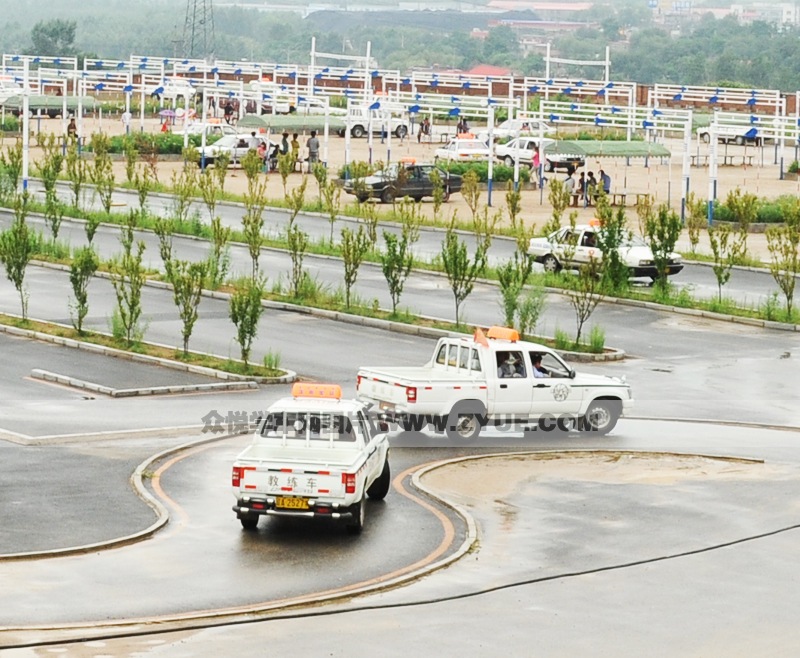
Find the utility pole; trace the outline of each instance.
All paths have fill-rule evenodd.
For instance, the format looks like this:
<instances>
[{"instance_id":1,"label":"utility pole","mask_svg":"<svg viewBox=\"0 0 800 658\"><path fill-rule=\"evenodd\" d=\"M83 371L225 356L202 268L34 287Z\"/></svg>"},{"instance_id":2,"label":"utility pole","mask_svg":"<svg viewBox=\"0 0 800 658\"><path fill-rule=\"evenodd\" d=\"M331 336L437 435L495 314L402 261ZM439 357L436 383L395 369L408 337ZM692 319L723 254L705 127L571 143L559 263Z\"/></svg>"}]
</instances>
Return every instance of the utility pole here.
<instances>
[{"instance_id":1,"label":"utility pole","mask_svg":"<svg viewBox=\"0 0 800 658\"><path fill-rule=\"evenodd\" d=\"M208 60L213 60L215 53L215 42L212 0L187 0L186 18L184 26L183 43L184 56L188 58L198 58Z\"/></svg>"}]
</instances>

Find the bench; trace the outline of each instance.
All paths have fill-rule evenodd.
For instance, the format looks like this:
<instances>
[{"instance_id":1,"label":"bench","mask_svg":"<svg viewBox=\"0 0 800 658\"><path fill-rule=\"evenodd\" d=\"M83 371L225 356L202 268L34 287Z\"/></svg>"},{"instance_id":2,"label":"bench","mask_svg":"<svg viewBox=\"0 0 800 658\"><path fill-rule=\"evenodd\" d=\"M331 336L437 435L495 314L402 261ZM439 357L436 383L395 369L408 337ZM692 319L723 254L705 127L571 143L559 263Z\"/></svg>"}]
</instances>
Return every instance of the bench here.
<instances>
[{"instance_id":1,"label":"bench","mask_svg":"<svg viewBox=\"0 0 800 658\"><path fill-rule=\"evenodd\" d=\"M734 154L732 155L727 154L718 156L718 162L719 166L752 166L754 155L748 155ZM691 160L691 166L709 166L709 155L705 154L700 155L696 154L690 156Z\"/></svg>"},{"instance_id":2,"label":"bench","mask_svg":"<svg viewBox=\"0 0 800 658\"><path fill-rule=\"evenodd\" d=\"M720 160L720 166L738 166L736 163L737 159L741 159L741 166L752 166L753 159L754 155L724 155Z\"/></svg>"},{"instance_id":3,"label":"bench","mask_svg":"<svg viewBox=\"0 0 800 658\"><path fill-rule=\"evenodd\" d=\"M612 193L614 192L606 194L610 199L610 206L626 206L627 193Z\"/></svg>"}]
</instances>

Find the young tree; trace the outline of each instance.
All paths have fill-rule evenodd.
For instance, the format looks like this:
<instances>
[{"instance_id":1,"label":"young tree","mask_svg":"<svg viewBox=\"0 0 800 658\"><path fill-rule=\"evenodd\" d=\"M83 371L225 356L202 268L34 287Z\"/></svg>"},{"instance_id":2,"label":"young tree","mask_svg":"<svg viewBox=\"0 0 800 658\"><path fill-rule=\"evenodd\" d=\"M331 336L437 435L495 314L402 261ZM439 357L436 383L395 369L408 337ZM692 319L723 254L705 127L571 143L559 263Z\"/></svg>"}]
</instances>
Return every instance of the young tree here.
<instances>
[{"instance_id":1,"label":"young tree","mask_svg":"<svg viewBox=\"0 0 800 658\"><path fill-rule=\"evenodd\" d=\"M14 219L11 225L7 230L0 232L0 261L4 265L7 277L19 292L23 320L27 319L28 297L24 284L26 269L33 255L34 247L26 220L28 211L29 193L26 191L14 197Z\"/></svg>"},{"instance_id":2,"label":"young tree","mask_svg":"<svg viewBox=\"0 0 800 658\"><path fill-rule=\"evenodd\" d=\"M299 297L303 282L306 275L303 269L303 262L308 246L309 236L295 224L296 217L305 205L305 194L307 186L307 178L304 177L303 182L285 197L290 210L289 222L287 228L287 244L292 266L290 273L290 282L292 293L295 298Z\"/></svg>"},{"instance_id":3,"label":"young tree","mask_svg":"<svg viewBox=\"0 0 800 658\"><path fill-rule=\"evenodd\" d=\"M154 229L159 241L159 252L164 268L167 280L171 280L172 276L173 260L172 256L173 236L175 229L175 220L171 218L156 217L154 224Z\"/></svg>"},{"instance_id":4,"label":"young tree","mask_svg":"<svg viewBox=\"0 0 800 658\"><path fill-rule=\"evenodd\" d=\"M79 334L83 335L83 322L88 312L88 286L99 265L98 256L91 246L76 248L70 267L70 281L74 296L74 304L70 304L70 310L74 312L73 325Z\"/></svg>"},{"instance_id":5,"label":"young tree","mask_svg":"<svg viewBox=\"0 0 800 658\"><path fill-rule=\"evenodd\" d=\"M718 301L722 302L722 288L730 279L732 267L738 260L741 246L740 242L733 238L733 232L729 223L721 223L717 226L708 226L708 235L714 261L713 270L718 283Z\"/></svg>"},{"instance_id":6,"label":"young tree","mask_svg":"<svg viewBox=\"0 0 800 658\"><path fill-rule=\"evenodd\" d=\"M622 245L632 238L630 232L626 227L627 219L623 208L618 209L615 213L604 198L600 198L597 207L597 215L600 221L600 229L596 234L596 243L602 254L602 268L598 264L598 269L602 271L602 282L606 293L613 294L623 292L629 287L629 269L623 259L620 252Z\"/></svg>"},{"instance_id":7,"label":"young tree","mask_svg":"<svg viewBox=\"0 0 800 658\"><path fill-rule=\"evenodd\" d=\"M263 213L267 205L266 186L266 180L259 180L253 178L248 180L248 188L244 198L245 213L242 219L243 232L252 263L252 278L257 279L259 268L258 261L264 241L263 229L264 223Z\"/></svg>"},{"instance_id":8,"label":"young tree","mask_svg":"<svg viewBox=\"0 0 800 658\"><path fill-rule=\"evenodd\" d=\"M173 287L173 295L182 323L183 353L187 357L190 337L198 317L199 304L201 300L207 265L203 262L191 262L183 260L176 260L172 263L170 281Z\"/></svg>"},{"instance_id":9,"label":"young tree","mask_svg":"<svg viewBox=\"0 0 800 658\"><path fill-rule=\"evenodd\" d=\"M582 330L585 324L603 298L602 284L600 278L600 263L591 256L589 262L581 266L577 277L572 277L570 281L569 298L575 312L577 329L575 341L576 346L580 345Z\"/></svg>"},{"instance_id":10,"label":"young tree","mask_svg":"<svg viewBox=\"0 0 800 658\"><path fill-rule=\"evenodd\" d=\"M214 219L216 215L216 208L218 200L218 196L221 191L218 179L214 172L207 168L202 170L198 178L198 187L204 202L209 212L209 217L210 221Z\"/></svg>"},{"instance_id":11,"label":"young tree","mask_svg":"<svg viewBox=\"0 0 800 658\"><path fill-rule=\"evenodd\" d=\"M757 218L759 202L759 198L754 194L746 192L743 194L738 187L729 192L726 198L725 205L730 211L733 219L737 222L736 239L738 244L736 248L738 259L742 260L747 258L747 238L750 226Z\"/></svg>"},{"instance_id":12,"label":"young tree","mask_svg":"<svg viewBox=\"0 0 800 658\"><path fill-rule=\"evenodd\" d=\"M121 257L117 258L112 262L111 273L111 279L117 300L117 309L127 345L131 345L141 339L142 331L139 322L142 313L141 300L141 292L146 279L142 261L146 243L140 240L134 244L134 225L130 220L122 227L120 239L123 250Z\"/></svg>"},{"instance_id":13,"label":"young tree","mask_svg":"<svg viewBox=\"0 0 800 658\"><path fill-rule=\"evenodd\" d=\"M354 231L346 227L342 228L340 246L344 267L345 301L346 309L350 308L351 291L356 282L358 271L365 255L370 247L370 240L363 226L359 225L358 230Z\"/></svg>"},{"instance_id":14,"label":"young tree","mask_svg":"<svg viewBox=\"0 0 800 658\"><path fill-rule=\"evenodd\" d=\"M215 155L215 159L213 172L216 178L220 193L224 192L224 185L226 178L227 170L230 165L231 157L229 153L225 152L222 152Z\"/></svg>"},{"instance_id":15,"label":"young tree","mask_svg":"<svg viewBox=\"0 0 800 658\"><path fill-rule=\"evenodd\" d=\"M282 181L284 196L287 197L287 184L289 175L294 172L295 162L295 155L290 151L287 153L278 155L277 169Z\"/></svg>"},{"instance_id":16,"label":"young tree","mask_svg":"<svg viewBox=\"0 0 800 658\"><path fill-rule=\"evenodd\" d=\"M473 290L475 281L485 267L486 261L487 242L478 238L475 252L470 259L466 243L461 240L454 226L456 214L454 213L445 235L441 249L441 256L444 269L454 295L456 326L460 326L460 306Z\"/></svg>"},{"instance_id":17,"label":"young tree","mask_svg":"<svg viewBox=\"0 0 800 658\"><path fill-rule=\"evenodd\" d=\"M73 207L78 210L81 199L82 189L88 178L88 166L82 157L77 144L74 142L70 142L67 147L66 154L66 169L71 191L73 195Z\"/></svg>"},{"instance_id":18,"label":"young tree","mask_svg":"<svg viewBox=\"0 0 800 658\"><path fill-rule=\"evenodd\" d=\"M770 226L766 231L767 243L771 258L769 265L770 272L784 295L786 302L787 319L791 322L793 309L793 299L797 277L800 272L800 202L794 198L783 202L784 225Z\"/></svg>"},{"instance_id":19,"label":"young tree","mask_svg":"<svg viewBox=\"0 0 800 658\"><path fill-rule=\"evenodd\" d=\"M694 193L690 192L686 200L686 227L690 243L692 254L695 254L700 238L700 231L707 226L707 201L702 198L696 197Z\"/></svg>"},{"instance_id":20,"label":"young tree","mask_svg":"<svg viewBox=\"0 0 800 658\"><path fill-rule=\"evenodd\" d=\"M338 215L341 205L341 188L336 181L329 181L322 190L323 200L323 205L329 217L330 229L330 236L329 240L332 247L333 239L334 225Z\"/></svg>"},{"instance_id":21,"label":"young tree","mask_svg":"<svg viewBox=\"0 0 800 658\"><path fill-rule=\"evenodd\" d=\"M681 218L665 203L660 205L645 220L645 233L653 255L653 259L657 275L656 283L662 290L666 290L671 259L671 254L673 253L682 228Z\"/></svg>"},{"instance_id":22,"label":"young tree","mask_svg":"<svg viewBox=\"0 0 800 658\"><path fill-rule=\"evenodd\" d=\"M327 184L328 171L324 164L320 162L312 163L311 170L313 175L318 185L318 193L320 205L323 203L323 190L326 188ZM354 164L356 163L351 163L351 171Z\"/></svg>"},{"instance_id":23,"label":"young tree","mask_svg":"<svg viewBox=\"0 0 800 658\"><path fill-rule=\"evenodd\" d=\"M409 212L407 204L403 203L401 209L402 230L400 236L384 231L383 233L386 244L386 249L380 256L383 274L387 281L392 302L392 313L396 313L405 282L410 273L413 262L411 247L419 239L419 219L416 211Z\"/></svg>"},{"instance_id":24,"label":"young tree","mask_svg":"<svg viewBox=\"0 0 800 658\"><path fill-rule=\"evenodd\" d=\"M149 193L153 186L153 182L149 168L142 167L138 170L134 171L132 183L137 191L137 195L139 204L140 222L143 223L147 215L146 205Z\"/></svg>"},{"instance_id":25,"label":"young tree","mask_svg":"<svg viewBox=\"0 0 800 658\"><path fill-rule=\"evenodd\" d=\"M93 165L90 171L90 177L93 184L94 184L104 210L108 215L111 211L112 197L115 184L115 180L112 163L109 151L110 147L110 138L106 135L102 133L93 134L91 142L94 153L94 160Z\"/></svg>"},{"instance_id":26,"label":"young tree","mask_svg":"<svg viewBox=\"0 0 800 658\"><path fill-rule=\"evenodd\" d=\"M248 183L248 187L252 187L262 172L264 163L255 150L251 149L241 158L241 164L242 168L245 173Z\"/></svg>"},{"instance_id":27,"label":"young tree","mask_svg":"<svg viewBox=\"0 0 800 658\"><path fill-rule=\"evenodd\" d=\"M43 154L42 159L36 164L45 189L45 219L51 230L54 242L57 238L63 216L63 211L58 200L56 189L56 184L64 162L64 156L54 135L50 134L40 141Z\"/></svg>"},{"instance_id":28,"label":"young tree","mask_svg":"<svg viewBox=\"0 0 800 658\"><path fill-rule=\"evenodd\" d=\"M129 184L133 184L136 173L136 166L139 156L139 152L136 146L135 140L129 135L125 135L123 138L123 153L125 157L125 167L126 179Z\"/></svg>"},{"instance_id":29,"label":"young tree","mask_svg":"<svg viewBox=\"0 0 800 658\"><path fill-rule=\"evenodd\" d=\"M6 152L0 156L0 165L8 177L12 194L16 192L22 175L23 161L23 145L21 139L16 139L12 145L6 149Z\"/></svg>"},{"instance_id":30,"label":"young tree","mask_svg":"<svg viewBox=\"0 0 800 658\"><path fill-rule=\"evenodd\" d=\"M242 360L247 370L253 340L257 336L259 320L263 311L262 300L264 289L264 279L245 278L238 282L230 299L229 315L236 328L236 339L240 347Z\"/></svg>"},{"instance_id":31,"label":"young tree","mask_svg":"<svg viewBox=\"0 0 800 658\"><path fill-rule=\"evenodd\" d=\"M480 203L481 192L479 188L479 180L478 175L474 170L470 169L462 176L462 185L461 194L471 212L473 224L476 220Z\"/></svg>"},{"instance_id":32,"label":"young tree","mask_svg":"<svg viewBox=\"0 0 800 658\"><path fill-rule=\"evenodd\" d=\"M546 289L542 286L536 285L529 288L526 292L519 305L517 313L517 326L521 335L531 335L537 324L546 306Z\"/></svg>"},{"instance_id":33,"label":"young tree","mask_svg":"<svg viewBox=\"0 0 800 658\"><path fill-rule=\"evenodd\" d=\"M196 189L195 169L184 167L179 171L173 171L171 177L172 193L172 206L173 216L179 225L185 224L188 220L193 197Z\"/></svg>"},{"instance_id":34,"label":"young tree","mask_svg":"<svg viewBox=\"0 0 800 658\"><path fill-rule=\"evenodd\" d=\"M292 263L292 267L290 275L291 281L291 291L294 298L299 298L301 294L302 285L307 273L303 270L303 261L308 245L308 234L303 231L296 224L292 223L287 230L287 243Z\"/></svg>"},{"instance_id":35,"label":"young tree","mask_svg":"<svg viewBox=\"0 0 800 658\"><path fill-rule=\"evenodd\" d=\"M546 223L542 230L544 235L548 235L558 230L561 226L563 215L566 210L569 206L571 198L570 192L561 180L553 180L549 182L548 199L552 207L551 219Z\"/></svg>"},{"instance_id":36,"label":"young tree","mask_svg":"<svg viewBox=\"0 0 800 658\"><path fill-rule=\"evenodd\" d=\"M212 236L210 252L207 262L207 266L208 284L210 288L216 290L225 281L230 265L230 257L228 244L230 239L231 232L231 228L223 226L220 217L214 217L211 223L211 232Z\"/></svg>"}]
</instances>

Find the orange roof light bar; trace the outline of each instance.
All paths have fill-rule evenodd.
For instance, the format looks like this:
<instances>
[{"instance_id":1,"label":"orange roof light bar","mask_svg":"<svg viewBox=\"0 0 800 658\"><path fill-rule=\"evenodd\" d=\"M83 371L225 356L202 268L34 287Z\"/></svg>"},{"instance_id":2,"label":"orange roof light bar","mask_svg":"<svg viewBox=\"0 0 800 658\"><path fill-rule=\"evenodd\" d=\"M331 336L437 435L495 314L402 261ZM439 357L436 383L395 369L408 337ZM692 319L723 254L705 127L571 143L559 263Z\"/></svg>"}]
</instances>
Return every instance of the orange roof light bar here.
<instances>
[{"instance_id":1,"label":"orange roof light bar","mask_svg":"<svg viewBox=\"0 0 800 658\"><path fill-rule=\"evenodd\" d=\"M300 383L295 383L292 388L292 396L296 398L342 399L342 391L340 385L332 384Z\"/></svg>"},{"instance_id":2,"label":"orange roof light bar","mask_svg":"<svg viewBox=\"0 0 800 658\"><path fill-rule=\"evenodd\" d=\"M501 339L513 342L519 341L520 337L518 331L512 328L497 326L493 326L488 329L487 337L491 339Z\"/></svg>"}]
</instances>

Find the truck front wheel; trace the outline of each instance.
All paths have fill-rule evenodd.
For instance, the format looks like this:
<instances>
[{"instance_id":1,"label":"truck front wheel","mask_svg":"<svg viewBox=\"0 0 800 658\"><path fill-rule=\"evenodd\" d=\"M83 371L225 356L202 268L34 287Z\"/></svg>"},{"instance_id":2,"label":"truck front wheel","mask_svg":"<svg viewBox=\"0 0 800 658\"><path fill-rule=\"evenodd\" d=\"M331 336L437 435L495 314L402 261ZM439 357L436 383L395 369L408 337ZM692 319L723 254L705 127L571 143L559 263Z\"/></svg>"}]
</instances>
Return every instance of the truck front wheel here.
<instances>
[{"instance_id":1,"label":"truck front wheel","mask_svg":"<svg viewBox=\"0 0 800 658\"><path fill-rule=\"evenodd\" d=\"M360 534L363 530L365 518L365 499L363 496L360 501L352 506L350 510L353 516L352 520L346 525L347 533L355 535Z\"/></svg>"},{"instance_id":2,"label":"truck front wheel","mask_svg":"<svg viewBox=\"0 0 800 658\"><path fill-rule=\"evenodd\" d=\"M618 401L610 400L595 400L588 407L585 414L581 420L580 426L583 431L594 432L601 435L607 434L613 430L621 413L620 404Z\"/></svg>"},{"instance_id":3,"label":"truck front wheel","mask_svg":"<svg viewBox=\"0 0 800 658\"><path fill-rule=\"evenodd\" d=\"M367 494L371 500L383 500L388 493L391 482L391 474L388 459L385 462L381 475L374 481L367 490Z\"/></svg>"}]
</instances>

